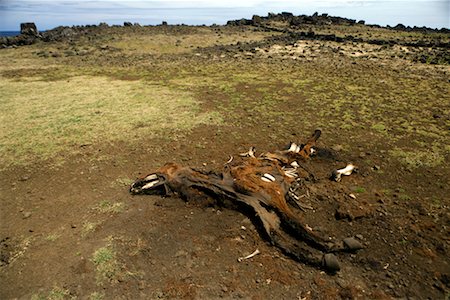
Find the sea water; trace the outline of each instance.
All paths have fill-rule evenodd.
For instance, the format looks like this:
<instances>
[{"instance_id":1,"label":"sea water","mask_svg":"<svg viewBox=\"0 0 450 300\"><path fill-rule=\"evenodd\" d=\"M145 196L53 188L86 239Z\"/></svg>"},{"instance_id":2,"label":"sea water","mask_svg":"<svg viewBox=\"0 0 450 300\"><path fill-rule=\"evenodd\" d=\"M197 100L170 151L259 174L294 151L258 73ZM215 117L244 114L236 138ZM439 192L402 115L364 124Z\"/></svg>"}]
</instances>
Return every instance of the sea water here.
<instances>
[{"instance_id":1,"label":"sea water","mask_svg":"<svg viewBox=\"0 0 450 300\"><path fill-rule=\"evenodd\" d=\"M15 36L20 34L20 31L0 31L0 37L11 36Z\"/></svg>"}]
</instances>

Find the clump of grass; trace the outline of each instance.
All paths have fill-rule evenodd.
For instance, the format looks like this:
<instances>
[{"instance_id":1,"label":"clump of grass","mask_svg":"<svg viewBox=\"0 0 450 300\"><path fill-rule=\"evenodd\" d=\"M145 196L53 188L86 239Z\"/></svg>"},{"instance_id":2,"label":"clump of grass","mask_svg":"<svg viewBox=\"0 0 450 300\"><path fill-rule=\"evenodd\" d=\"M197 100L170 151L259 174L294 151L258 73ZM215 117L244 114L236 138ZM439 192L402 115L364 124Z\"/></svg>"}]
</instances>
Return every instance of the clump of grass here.
<instances>
[{"instance_id":1,"label":"clump of grass","mask_svg":"<svg viewBox=\"0 0 450 300\"><path fill-rule=\"evenodd\" d=\"M372 124L371 128L381 133L385 133L387 129L386 130L386 126L382 123L378 123L373 125Z\"/></svg>"},{"instance_id":2,"label":"clump of grass","mask_svg":"<svg viewBox=\"0 0 450 300\"><path fill-rule=\"evenodd\" d=\"M51 241L52 242L57 240L60 236L61 235L55 234L51 234L49 235L45 238L47 241Z\"/></svg>"},{"instance_id":3,"label":"clump of grass","mask_svg":"<svg viewBox=\"0 0 450 300\"><path fill-rule=\"evenodd\" d=\"M357 193L362 193L366 192L366 189L363 187L357 187L353 190Z\"/></svg>"},{"instance_id":4,"label":"clump of grass","mask_svg":"<svg viewBox=\"0 0 450 300\"><path fill-rule=\"evenodd\" d=\"M88 221L84 223L82 227L81 234L83 237L94 231L96 231L95 230L99 224L100 223L92 222L88 222Z\"/></svg>"},{"instance_id":5,"label":"clump of grass","mask_svg":"<svg viewBox=\"0 0 450 300\"><path fill-rule=\"evenodd\" d=\"M116 280L120 277L120 267L116 257L116 254L111 245L97 249L94 253L91 259L95 266L96 270L96 278L98 284L102 284L106 281L110 282Z\"/></svg>"},{"instance_id":6,"label":"clump of grass","mask_svg":"<svg viewBox=\"0 0 450 300\"><path fill-rule=\"evenodd\" d=\"M405 165L410 169L422 167L434 167L438 166L444 162L444 156L439 152L435 149L431 148L423 150L411 150L409 151L397 148L388 152L393 156L398 159L401 163Z\"/></svg>"},{"instance_id":7,"label":"clump of grass","mask_svg":"<svg viewBox=\"0 0 450 300\"><path fill-rule=\"evenodd\" d=\"M38 294L34 294L31 296L31 300L61 300L65 299L70 298L70 294L69 290L58 287L54 287L48 294L49 295Z\"/></svg>"},{"instance_id":8,"label":"clump of grass","mask_svg":"<svg viewBox=\"0 0 450 300\"><path fill-rule=\"evenodd\" d=\"M119 213L124 211L125 207L125 203L121 202L117 202L111 203L111 202L107 200L104 200L95 206L94 205L94 209L102 213Z\"/></svg>"},{"instance_id":9,"label":"clump of grass","mask_svg":"<svg viewBox=\"0 0 450 300\"><path fill-rule=\"evenodd\" d=\"M100 300L104 299L105 295L106 294L98 292L94 292L89 295L89 300Z\"/></svg>"},{"instance_id":10,"label":"clump of grass","mask_svg":"<svg viewBox=\"0 0 450 300\"><path fill-rule=\"evenodd\" d=\"M409 195L405 194L399 194L398 197L400 200L405 201L411 200L411 197Z\"/></svg>"},{"instance_id":11,"label":"clump of grass","mask_svg":"<svg viewBox=\"0 0 450 300\"><path fill-rule=\"evenodd\" d=\"M134 181L133 179L126 177L122 177L124 178L119 178L115 181L118 185L123 186L130 186Z\"/></svg>"}]
</instances>

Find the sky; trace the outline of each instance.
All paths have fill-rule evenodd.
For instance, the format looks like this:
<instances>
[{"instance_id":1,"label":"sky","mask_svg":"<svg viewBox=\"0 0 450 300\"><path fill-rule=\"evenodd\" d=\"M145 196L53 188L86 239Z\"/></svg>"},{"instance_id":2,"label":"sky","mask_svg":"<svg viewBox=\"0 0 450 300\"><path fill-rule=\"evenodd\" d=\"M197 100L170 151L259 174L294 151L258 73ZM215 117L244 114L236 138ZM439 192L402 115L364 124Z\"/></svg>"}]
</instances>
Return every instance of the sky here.
<instances>
[{"instance_id":1,"label":"sky","mask_svg":"<svg viewBox=\"0 0 450 300\"><path fill-rule=\"evenodd\" d=\"M156 25L166 20L169 24L207 25L216 24L224 24L229 20L244 18L250 18L255 14L266 17L268 13L291 12L295 15L305 14L310 15L315 12L361 20L365 20L367 24L389 25L394 26L400 23L411 26L425 26L433 28L450 28L450 0L302 0L205 0L166 0L154 1L132 0L85 0L0 0L0 31L19 31L21 22L34 22L41 31L53 28L62 25L67 26L97 24L104 21L110 25L117 24L121 25L126 21L143 25Z\"/></svg>"}]
</instances>

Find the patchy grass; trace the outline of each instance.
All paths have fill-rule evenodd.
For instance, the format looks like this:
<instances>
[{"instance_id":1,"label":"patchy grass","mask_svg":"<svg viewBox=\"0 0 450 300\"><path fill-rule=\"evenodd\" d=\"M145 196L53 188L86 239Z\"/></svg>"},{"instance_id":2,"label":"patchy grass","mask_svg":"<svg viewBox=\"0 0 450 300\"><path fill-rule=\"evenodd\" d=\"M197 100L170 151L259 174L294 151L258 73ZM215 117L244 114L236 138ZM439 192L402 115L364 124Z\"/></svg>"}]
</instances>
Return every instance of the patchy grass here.
<instances>
[{"instance_id":1,"label":"patchy grass","mask_svg":"<svg viewBox=\"0 0 450 300\"><path fill-rule=\"evenodd\" d=\"M84 221L81 231L81 235L84 237L88 235L89 233L94 232L98 225L100 225L100 222L92 222L86 221L85 223Z\"/></svg>"},{"instance_id":2,"label":"patchy grass","mask_svg":"<svg viewBox=\"0 0 450 300\"><path fill-rule=\"evenodd\" d=\"M115 183L121 186L130 186L135 180L132 179L127 177L123 177L116 179Z\"/></svg>"},{"instance_id":3,"label":"patchy grass","mask_svg":"<svg viewBox=\"0 0 450 300\"><path fill-rule=\"evenodd\" d=\"M413 169L423 167L435 167L441 165L445 160L444 155L437 149L432 148L421 150L405 150L396 148L388 152L397 159L403 164L410 169Z\"/></svg>"},{"instance_id":4,"label":"patchy grass","mask_svg":"<svg viewBox=\"0 0 450 300\"><path fill-rule=\"evenodd\" d=\"M107 200L103 200L98 204L95 206L94 205L94 210L95 210L102 213L119 213L124 211L125 209L125 203L123 202L115 202L113 203Z\"/></svg>"},{"instance_id":5,"label":"patchy grass","mask_svg":"<svg viewBox=\"0 0 450 300\"><path fill-rule=\"evenodd\" d=\"M101 285L106 282L111 282L115 281L122 276L120 267L116 257L116 253L110 244L104 247L97 249L94 253L91 260L94 264L96 269L96 274L97 284Z\"/></svg>"},{"instance_id":6,"label":"patchy grass","mask_svg":"<svg viewBox=\"0 0 450 300\"><path fill-rule=\"evenodd\" d=\"M200 112L200 102L194 99L190 93L179 91L150 82L113 80L105 77L78 76L65 80L49 82L23 79L19 81L0 79L0 153L2 164L16 164L25 163L37 158L44 159L52 158L58 153L78 145L109 142L120 140L134 140L144 136L158 136L169 130L182 131L188 130L200 124L220 123L219 115L209 112Z\"/></svg>"},{"instance_id":7,"label":"patchy grass","mask_svg":"<svg viewBox=\"0 0 450 300\"><path fill-rule=\"evenodd\" d=\"M94 292L89 295L89 300L100 300L104 299L105 295L103 292Z\"/></svg>"},{"instance_id":8,"label":"patchy grass","mask_svg":"<svg viewBox=\"0 0 450 300\"><path fill-rule=\"evenodd\" d=\"M58 287L54 287L51 291L49 291L47 295L41 293L37 294L33 294L31 297L31 300L56 300L71 299L69 290Z\"/></svg>"},{"instance_id":9,"label":"patchy grass","mask_svg":"<svg viewBox=\"0 0 450 300\"><path fill-rule=\"evenodd\" d=\"M61 235L55 234L50 234L44 239L51 242L52 242L56 241L60 236Z\"/></svg>"},{"instance_id":10,"label":"patchy grass","mask_svg":"<svg viewBox=\"0 0 450 300\"><path fill-rule=\"evenodd\" d=\"M357 193L365 193L366 191L367 190L363 187L355 187L354 191Z\"/></svg>"},{"instance_id":11,"label":"patchy grass","mask_svg":"<svg viewBox=\"0 0 450 300\"><path fill-rule=\"evenodd\" d=\"M263 32L251 32L251 34L239 32L214 32L210 29L198 29L192 34L187 35L147 34L130 34L117 36L115 40L107 44L122 50L126 53L141 54L153 54L157 55L164 54L177 54L188 53L194 51L200 47L209 47L218 44L225 44L236 43L237 41L244 42L260 40L269 35L269 33Z\"/></svg>"}]
</instances>

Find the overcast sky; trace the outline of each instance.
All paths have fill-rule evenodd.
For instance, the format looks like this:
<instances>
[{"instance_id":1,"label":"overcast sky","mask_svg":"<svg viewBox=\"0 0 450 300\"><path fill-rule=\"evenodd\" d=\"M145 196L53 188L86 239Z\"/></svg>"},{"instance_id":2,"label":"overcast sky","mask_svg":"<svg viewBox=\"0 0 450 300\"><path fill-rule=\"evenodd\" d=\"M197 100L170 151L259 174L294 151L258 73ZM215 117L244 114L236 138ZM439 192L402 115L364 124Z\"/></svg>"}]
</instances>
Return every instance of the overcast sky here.
<instances>
[{"instance_id":1,"label":"overcast sky","mask_svg":"<svg viewBox=\"0 0 450 300\"><path fill-rule=\"evenodd\" d=\"M394 26L399 23L412 26L425 26L435 28L450 28L450 0L333 0L270 0L222 0L195 1L181 0L150 1L132 0L96 0L92 1L56 0L0 0L0 31L12 31L19 30L21 22L35 22L39 30L50 29L60 25L79 25L96 24L103 22L110 24L123 24L124 21L137 22L143 25L155 25L167 20L170 24L209 25L214 23L219 24L225 24L227 20L249 18L254 14L266 16L268 12L291 12L296 15L303 14L312 14L316 12L362 20L369 24L390 25Z\"/></svg>"}]
</instances>

